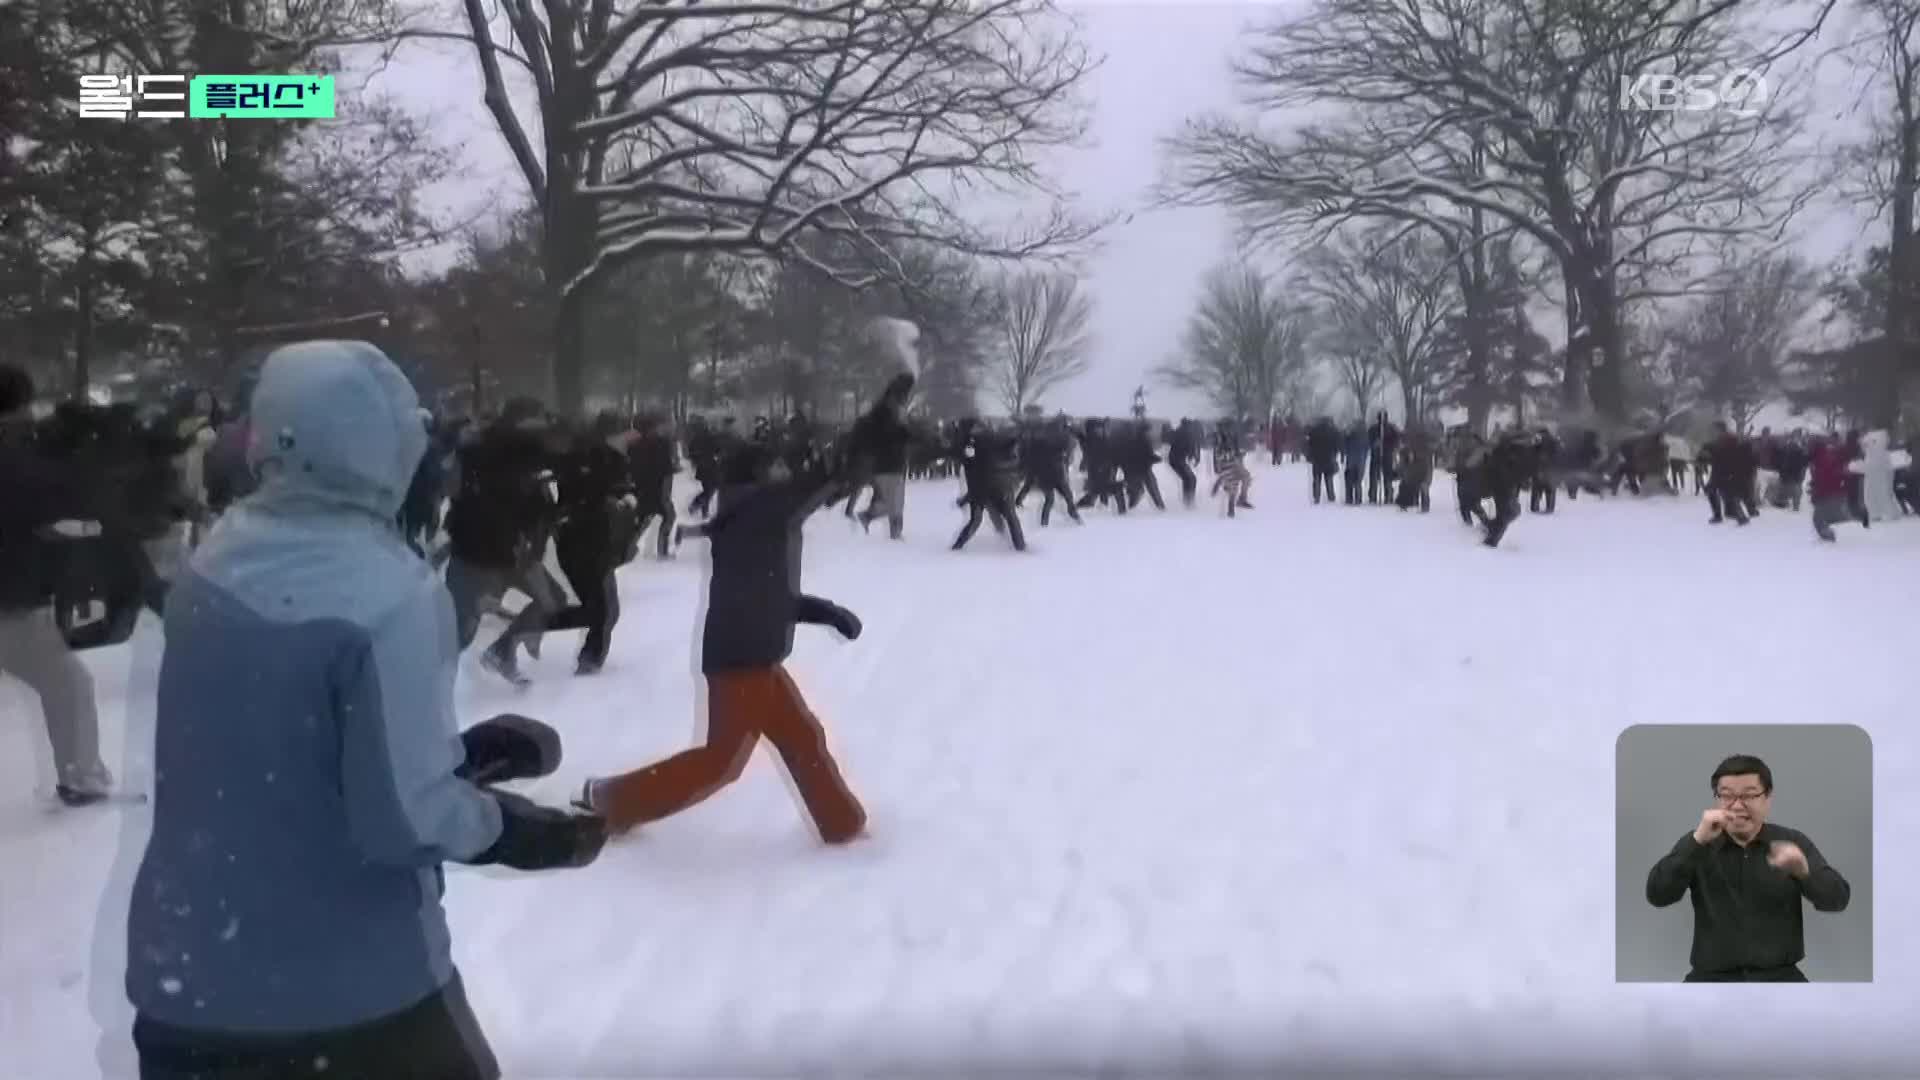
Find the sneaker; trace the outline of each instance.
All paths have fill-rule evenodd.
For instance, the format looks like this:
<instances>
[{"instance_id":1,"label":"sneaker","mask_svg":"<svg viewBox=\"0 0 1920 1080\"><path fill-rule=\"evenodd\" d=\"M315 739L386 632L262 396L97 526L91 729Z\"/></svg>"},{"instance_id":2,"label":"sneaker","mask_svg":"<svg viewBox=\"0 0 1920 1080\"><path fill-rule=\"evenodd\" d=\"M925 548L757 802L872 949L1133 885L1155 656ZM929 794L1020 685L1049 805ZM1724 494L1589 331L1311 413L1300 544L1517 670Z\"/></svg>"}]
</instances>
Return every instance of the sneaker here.
<instances>
[{"instance_id":1,"label":"sneaker","mask_svg":"<svg viewBox=\"0 0 1920 1080\"><path fill-rule=\"evenodd\" d=\"M531 680L518 670L516 662L512 659L511 654L503 655L490 647L481 654L481 664L483 668L500 676L519 688L527 688Z\"/></svg>"}]
</instances>

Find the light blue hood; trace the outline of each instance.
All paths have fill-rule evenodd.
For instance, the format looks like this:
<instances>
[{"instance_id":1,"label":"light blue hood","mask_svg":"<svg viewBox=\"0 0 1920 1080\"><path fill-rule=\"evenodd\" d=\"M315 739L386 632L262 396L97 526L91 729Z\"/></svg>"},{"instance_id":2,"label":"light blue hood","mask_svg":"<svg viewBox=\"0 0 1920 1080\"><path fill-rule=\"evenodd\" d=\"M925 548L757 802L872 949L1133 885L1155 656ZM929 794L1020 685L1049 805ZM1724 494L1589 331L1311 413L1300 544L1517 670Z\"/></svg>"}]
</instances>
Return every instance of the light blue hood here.
<instances>
[{"instance_id":1,"label":"light blue hood","mask_svg":"<svg viewBox=\"0 0 1920 1080\"><path fill-rule=\"evenodd\" d=\"M325 340L300 343L276 348L265 361L251 401L252 432L247 458L262 478L256 500L269 505L316 502L361 509L389 519L397 514L428 443L416 393L404 375L380 349L366 342Z\"/></svg>"},{"instance_id":2,"label":"light blue hood","mask_svg":"<svg viewBox=\"0 0 1920 1080\"><path fill-rule=\"evenodd\" d=\"M395 518L427 442L413 390L390 360L368 343L324 341L283 347L268 356L252 401L249 460L262 467L262 486L225 513L169 589L155 710L152 825L129 905L126 989L142 1017L192 1031L285 1036L361 1025L415 1006L454 977L451 939L441 901L441 863L476 859L498 840L503 826L498 802L456 774L466 757L452 700L459 656L451 597L431 566L403 542Z\"/></svg>"}]
</instances>

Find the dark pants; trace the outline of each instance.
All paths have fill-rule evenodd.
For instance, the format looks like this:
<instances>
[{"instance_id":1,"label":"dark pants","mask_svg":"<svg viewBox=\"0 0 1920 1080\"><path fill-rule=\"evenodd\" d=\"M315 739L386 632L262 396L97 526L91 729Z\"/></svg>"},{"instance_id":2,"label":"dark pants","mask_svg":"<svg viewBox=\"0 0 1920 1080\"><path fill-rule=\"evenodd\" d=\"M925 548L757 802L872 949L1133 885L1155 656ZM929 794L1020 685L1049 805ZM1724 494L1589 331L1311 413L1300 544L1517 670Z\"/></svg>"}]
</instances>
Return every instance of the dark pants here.
<instances>
[{"instance_id":1,"label":"dark pants","mask_svg":"<svg viewBox=\"0 0 1920 1080\"><path fill-rule=\"evenodd\" d=\"M1724 516L1732 517L1738 523L1744 525L1749 520L1745 509L1746 493L1740 490L1740 484L1716 483L1710 481L1706 490L1706 494L1712 515L1710 520L1714 523L1720 522Z\"/></svg>"},{"instance_id":2,"label":"dark pants","mask_svg":"<svg viewBox=\"0 0 1920 1080\"><path fill-rule=\"evenodd\" d=\"M1172 470L1180 480L1181 499L1184 505L1190 507L1194 505L1196 500L1198 479L1190 463L1184 460L1176 459L1169 463Z\"/></svg>"},{"instance_id":3,"label":"dark pants","mask_svg":"<svg viewBox=\"0 0 1920 1080\"><path fill-rule=\"evenodd\" d=\"M701 486L699 491L690 502L688 512L690 516L709 517L711 513L711 504L719 489L720 484L717 472L696 470L696 480Z\"/></svg>"},{"instance_id":4,"label":"dark pants","mask_svg":"<svg viewBox=\"0 0 1920 1080\"><path fill-rule=\"evenodd\" d=\"M1482 518L1483 524L1487 527L1484 542L1488 547L1497 547L1513 522L1519 515L1519 497L1517 489L1509 491L1495 491L1493 498L1495 505L1495 517L1487 521L1479 509L1479 504L1475 503L1475 513Z\"/></svg>"},{"instance_id":5,"label":"dark pants","mask_svg":"<svg viewBox=\"0 0 1920 1080\"><path fill-rule=\"evenodd\" d=\"M140 1059L140 1080L387 1080L404 1077L410 1080L498 1080L500 1070L456 976L440 991L398 1013L346 1029L297 1035L254 1036L178 1029L137 1016L131 1034Z\"/></svg>"},{"instance_id":6,"label":"dark pants","mask_svg":"<svg viewBox=\"0 0 1920 1080\"><path fill-rule=\"evenodd\" d=\"M1351 465L1346 468L1344 473L1345 501L1347 505L1361 505L1362 499L1362 483L1363 471L1361 466Z\"/></svg>"},{"instance_id":7,"label":"dark pants","mask_svg":"<svg viewBox=\"0 0 1920 1080\"><path fill-rule=\"evenodd\" d=\"M1327 502L1331 504L1338 502L1335 486L1335 470L1330 467L1324 468L1317 465L1312 468L1312 497L1315 504L1320 504L1323 485Z\"/></svg>"},{"instance_id":8,"label":"dark pants","mask_svg":"<svg viewBox=\"0 0 1920 1080\"><path fill-rule=\"evenodd\" d=\"M860 499L863 494L869 494L869 506L878 498L877 489L869 478L851 487L846 493L843 511L845 517L849 519L855 518L859 510Z\"/></svg>"},{"instance_id":9,"label":"dark pants","mask_svg":"<svg viewBox=\"0 0 1920 1080\"><path fill-rule=\"evenodd\" d=\"M1829 496L1813 499L1811 517L1814 530L1821 539L1830 542L1836 539L1831 526L1850 520L1858 521L1864 525L1868 520L1864 514L1853 514L1844 497Z\"/></svg>"},{"instance_id":10,"label":"dark pants","mask_svg":"<svg viewBox=\"0 0 1920 1080\"><path fill-rule=\"evenodd\" d=\"M1089 473L1086 488L1077 504L1077 508L1082 509L1090 508L1097 503L1104 504L1111 499L1117 512L1124 514L1128 508L1125 489L1110 470Z\"/></svg>"},{"instance_id":11,"label":"dark pants","mask_svg":"<svg viewBox=\"0 0 1920 1080\"><path fill-rule=\"evenodd\" d=\"M1404 511L1417 507L1423 514L1431 510L1430 487L1430 477L1418 476L1401 480L1396 497L1396 505Z\"/></svg>"},{"instance_id":12,"label":"dark pants","mask_svg":"<svg viewBox=\"0 0 1920 1080\"><path fill-rule=\"evenodd\" d=\"M981 496L969 496L965 501L969 514L968 519L952 546L952 550L961 550L977 531L984 517L990 516L996 529L1006 532L1014 548L1020 551L1026 550L1024 535L1019 518L1006 494L995 493Z\"/></svg>"},{"instance_id":13,"label":"dark pants","mask_svg":"<svg viewBox=\"0 0 1920 1080\"><path fill-rule=\"evenodd\" d=\"M1056 496L1060 498L1067 514L1076 522L1082 521L1064 468L1048 473L1029 474L1019 494L1014 501L1016 507L1031 489L1039 488L1043 496L1039 519L1042 527L1048 527Z\"/></svg>"},{"instance_id":14,"label":"dark pants","mask_svg":"<svg viewBox=\"0 0 1920 1080\"><path fill-rule=\"evenodd\" d=\"M1149 497L1157 509L1165 511L1166 507L1155 476L1150 468L1128 474L1125 481L1129 509L1137 507L1144 496Z\"/></svg>"},{"instance_id":15,"label":"dark pants","mask_svg":"<svg viewBox=\"0 0 1920 1080\"><path fill-rule=\"evenodd\" d=\"M1721 983L1744 982L1781 983L1807 983L1807 978L1795 964L1782 967L1758 969L1751 968L1717 972L1690 971L1683 980L1688 983Z\"/></svg>"},{"instance_id":16,"label":"dark pants","mask_svg":"<svg viewBox=\"0 0 1920 1080\"><path fill-rule=\"evenodd\" d=\"M656 555L664 560L670 552L670 540L677 518L676 513L670 497L663 497L651 503L641 503L637 509L636 533L643 538L646 530L654 518L658 517L660 521L656 539Z\"/></svg>"},{"instance_id":17,"label":"dark pants","mask_svg":"<svg viewBox=\"0 0 1920 1080\"><path fill-rule=\"evenodd\" d=\"M502 658L511 657L514 646L521 638L539 633L544 626L547 613L559 605L552 592L550 576L544 565L536 561L522 566L498 567L476 566L456 556L449 561L445 582L453 598L458 644L463 651L472 644L477 635L484 603L489 600L498 601L509 589L524 592L532 601L516 615L503 635L490 646Z\"/></svg>"},{"instance_id":18,"label":"dark pants","mask_svg":"<svg viewBox=\"0 0 1920 1080\"><path fill-rule=\"evenodd\" d=\"M1367 491L1367 503L1374 504L1384 502L1390 504L1394 502L1394 489L1395 477L1391 468L1386 465L1385 453L1369 460Z\"/></svg>"},{"instance_id":19,"label":"dark pants","mask_svg":"<svg viewBox=\"0 0 1920 1080\"><path fill-rule=\"evenodd\" d=\"M1473 525L1477 517L1484 521L1485 515L1480 505L1483 495L1476 474L1470 471L1464 470L1455 474L1455 489L1457 510L1464 524Z\"/></svg>"},{"instance_id":20,"label":"dark pants","mask_svg":"<svg viewBox=\"0 0 1920 1080\"><path fill-rule=\"evenodd\" d=\"M587 631L579 655L579 661L597 666L605 662L610 647L611 631L619 616L619 602L615 574L616 556L611 547L610 526L603 521L563 527L555 537L556 555L562 571L579 602L553 613L545 623L545 631L583 629Z\"/></svg>"},{"instance_id":21,"label":"dark pants","mask_svg":"<svg viewBox=\"0 0 1920 1080\"><path fill-rule=\"evenodd\" d=\"M1557 497L1557 487L1548 477L1535 478L1531 486L1529 501L1529 508L1532 513L1554 513Z\"/></svg>"}]
</instances>

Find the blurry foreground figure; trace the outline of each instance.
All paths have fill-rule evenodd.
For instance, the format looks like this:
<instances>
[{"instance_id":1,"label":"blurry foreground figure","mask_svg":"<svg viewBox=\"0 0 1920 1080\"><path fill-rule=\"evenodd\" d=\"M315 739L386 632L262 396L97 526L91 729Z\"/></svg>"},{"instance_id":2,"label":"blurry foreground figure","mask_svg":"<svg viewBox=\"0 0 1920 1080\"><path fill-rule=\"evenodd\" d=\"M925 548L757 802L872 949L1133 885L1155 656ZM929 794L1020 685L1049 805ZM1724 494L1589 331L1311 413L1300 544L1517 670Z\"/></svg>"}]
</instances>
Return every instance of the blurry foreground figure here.
<instances>
[{"instance_id":1,"label":"blurry foreground figure","mask_svg":"<svg viewBox=\"0 0 1920 1080\"><path fill-rule=\"evenodd\" d=\"M102 800L112 780L100 758L94 685L90 673L70 648L55 618L53 582L58 541L52 532L65 521L94 518L90 487L83 477L36 452L28 411L34 397L34 384L22 369L0 365L0 677L18 678L38 699L52 752L57 795L69 806L87 805Z\"/></svg>"},{"instance_id":2,"label":"blurry foreground figure","mask_svg":"<svg viewBox=\"0 0 1920 1080\"><path fill-rule=\"evenodd\" d=\"M395 518L428 441L412 387L378 348L359 342L311 342L279 348L268 359L252 402L250 456L261 486L232 508L191 559L169 598L157 701L153 827L131 894L125 983L143 1080L328 1077L491 1080L499 1070L464 995L441 902L444 861L532 870L585 865L606 838L600 821L540 807L482 785L551 770L558 742L529 721L457 731L452 703L457 651L452 603L427 562L407 546Z\"/></svg>"}]
</instances>

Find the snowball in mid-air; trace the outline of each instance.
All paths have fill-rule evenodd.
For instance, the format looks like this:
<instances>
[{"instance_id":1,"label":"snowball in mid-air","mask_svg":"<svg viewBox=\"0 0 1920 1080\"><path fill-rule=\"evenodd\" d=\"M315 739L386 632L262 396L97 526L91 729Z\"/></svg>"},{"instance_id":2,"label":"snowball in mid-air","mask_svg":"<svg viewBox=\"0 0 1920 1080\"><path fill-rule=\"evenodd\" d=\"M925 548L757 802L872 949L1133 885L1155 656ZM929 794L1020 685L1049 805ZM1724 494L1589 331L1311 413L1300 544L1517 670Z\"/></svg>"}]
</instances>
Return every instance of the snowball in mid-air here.
<instances>
[{"instance_id":1,"label":"snowball in mid-air","mask_svg":"<svg viewBox=\"0 0 1920 1080\"><path fill-rule=\"evenodd\" d=\"M904 370L918 378L923 374L917 345L921 332L916 324L908 320L882 316L873 320L871 330L876 340L892 353Z\"/></svg>"}]
</instances>

